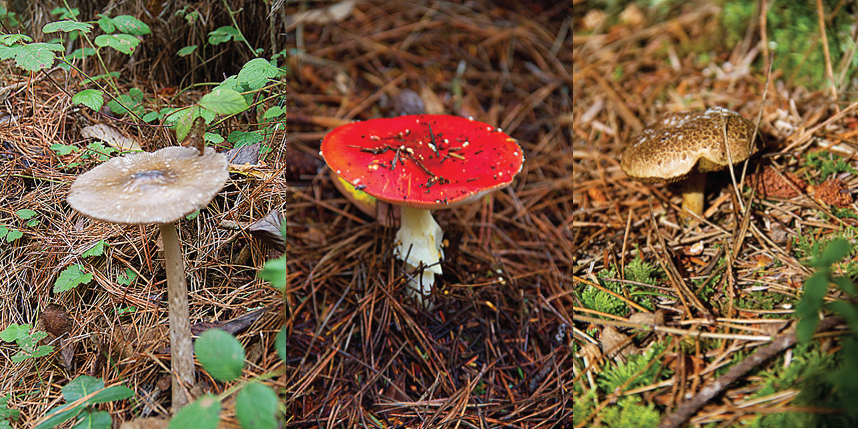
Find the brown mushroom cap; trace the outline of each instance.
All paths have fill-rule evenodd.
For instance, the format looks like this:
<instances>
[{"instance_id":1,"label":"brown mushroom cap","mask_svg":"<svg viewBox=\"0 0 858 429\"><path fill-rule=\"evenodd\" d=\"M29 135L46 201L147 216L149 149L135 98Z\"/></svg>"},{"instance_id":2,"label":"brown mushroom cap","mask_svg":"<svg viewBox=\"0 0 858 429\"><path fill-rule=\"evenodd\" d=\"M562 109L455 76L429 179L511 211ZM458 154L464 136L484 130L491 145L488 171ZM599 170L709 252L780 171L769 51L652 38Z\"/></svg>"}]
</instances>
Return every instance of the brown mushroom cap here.
<instances>
[{"instance_id":1,"label":"brown mushroom cap","mask_svg":"<svg viewBox=\"0 0 858 429\"><path fill-rule=\"evenodd\" d=\"M168 147L154 152L136 153L111 159L78 177L71 187L67 200L71 207L87 216L104 221L127 224L166 223L173 222L194 211L205 207L223 186L229 175L225 156L208 147L202 157L196 148L184 147Z\"/></svg>"},{"instance_id":2,"label":"brown mushroom cap","mask_svg":"<svg viewBox=\"0 0 858 429\"><path fill-rule=\"evenodd\" d=\"M648 183L659 182L669 183L684 179L695 171L702 173L725 169L731 158L734 164L745 160L757 150L756 145L750 144L754 130L754 124L737 113L720 107L715 107L704 111L668 113L660 117L657 121L631 136L630 145L622 155L621 166L628 176L636 180ZM722 127L722 114L726 125L727 147L730 153L730 159L724 149L724 131Z\"/></svg>"}]
</instances>

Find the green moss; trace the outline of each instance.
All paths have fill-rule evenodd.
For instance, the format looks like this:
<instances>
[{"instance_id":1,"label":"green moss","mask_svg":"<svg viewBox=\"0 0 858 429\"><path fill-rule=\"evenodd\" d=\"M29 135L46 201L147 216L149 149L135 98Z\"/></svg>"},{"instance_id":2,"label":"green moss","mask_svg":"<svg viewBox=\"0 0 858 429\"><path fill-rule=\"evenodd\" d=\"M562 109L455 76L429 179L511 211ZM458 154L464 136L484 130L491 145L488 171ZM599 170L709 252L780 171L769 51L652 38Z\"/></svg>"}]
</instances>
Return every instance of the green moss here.
<instances>
[{"instance_id":1,"label":"green moss","mask_svg":"<svg viewBox=\"0 0 858 429\"><path fill-rule=\"evenodd\" d=\"M621 428L626 427L656 427L661 419L661 415L655 408L654 404L647 404L637 395L631 395L620 398L616 404L605 408L602 412L602 423L603 427Z\"/></svg>"}]
</instances>

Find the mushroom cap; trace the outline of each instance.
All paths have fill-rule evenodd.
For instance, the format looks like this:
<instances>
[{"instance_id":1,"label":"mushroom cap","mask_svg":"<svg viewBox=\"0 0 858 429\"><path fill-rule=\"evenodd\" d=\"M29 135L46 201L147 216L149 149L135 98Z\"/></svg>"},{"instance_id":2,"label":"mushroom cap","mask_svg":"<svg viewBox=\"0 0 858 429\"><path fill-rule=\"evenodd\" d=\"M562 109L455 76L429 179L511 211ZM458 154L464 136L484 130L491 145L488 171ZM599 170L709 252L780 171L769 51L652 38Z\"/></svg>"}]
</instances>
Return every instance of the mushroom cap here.
<instances>
[{"instance_id":1,"label":"mushroom cap","mask_svg":"<svg viewBox=\"0 0 858 429\"><path fill-rule=\"evenodd\" d=\"M523 152L515 140L497 128L471 119L448 115L409 115L393 118L368 120L339 126L326 135L321 145L321 153L329 167L338 175L356 188L389 203L423 209L436 209L469 202L497 189L507 186L521 169L524 159Z\"/></svg>"},{"instance_id":2,"label":"mushroom cap","mask_svg":"<svg viewBox=\"0 0 858 429\"><path fill-rule=\"evenodd\" d=\"M208 147L202 156L196 148L186 147L167 147L154 152L141 152L114 158L94 168L78 177L71 187L67 200L71 207L87 216L100 220L125 224L168 223L173 222L194 211L205 207L223 186L229 175L225 156Z\"/></svg>"},{"instance_id":3,"label":"mushroom cap","mask_svg":"<svg viewBox=\"0 0 858 429\"><path fill-rule=\"evenodd\" d=\"M752 143L754 124L737 113L720 107L714 107L704 111L666 113L655 122L631 136L630 145L622 155L621 166L628 176L636 180L648 183L657 182L673 182L683 179L696 171L702 173L724 169L729 163L727 154L724 148L724 131L722 127L721 112L726 126L727 146L734 164L745 160L758 150Z\"/></svg>"}]
</instances>

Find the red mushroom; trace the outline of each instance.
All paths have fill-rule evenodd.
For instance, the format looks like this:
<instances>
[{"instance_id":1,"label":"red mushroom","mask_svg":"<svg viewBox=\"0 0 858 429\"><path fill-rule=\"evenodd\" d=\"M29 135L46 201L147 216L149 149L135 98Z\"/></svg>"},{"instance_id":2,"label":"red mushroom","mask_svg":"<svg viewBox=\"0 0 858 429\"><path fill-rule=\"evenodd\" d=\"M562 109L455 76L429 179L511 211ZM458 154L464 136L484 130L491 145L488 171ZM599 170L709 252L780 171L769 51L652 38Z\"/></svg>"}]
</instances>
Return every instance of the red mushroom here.
<instances>
[{"instance_id":1,"label":"red mushroom","mask_svg":"<svg viewBox=\"0 0 858 429\"><path fill-rule=\"evenodd\" d=\"M329 167L338 175L356 188L384 201L401 206L401 226L397 234L396 251L399 258L404 260L408 269L423 267L419 282L411 281L415 297L421 301L430 293L435 274L441 274L440 261L443 257L441 247L442 231L431 215L431 210L469 203L497 189L507 186L521 169L524 160L523 153L516 141L497 128L471 119L447 115L410 115L395 118L370 120L347 124L336 128L326 135L321 145L321 153Z\"/></svg>"}]
</instances>

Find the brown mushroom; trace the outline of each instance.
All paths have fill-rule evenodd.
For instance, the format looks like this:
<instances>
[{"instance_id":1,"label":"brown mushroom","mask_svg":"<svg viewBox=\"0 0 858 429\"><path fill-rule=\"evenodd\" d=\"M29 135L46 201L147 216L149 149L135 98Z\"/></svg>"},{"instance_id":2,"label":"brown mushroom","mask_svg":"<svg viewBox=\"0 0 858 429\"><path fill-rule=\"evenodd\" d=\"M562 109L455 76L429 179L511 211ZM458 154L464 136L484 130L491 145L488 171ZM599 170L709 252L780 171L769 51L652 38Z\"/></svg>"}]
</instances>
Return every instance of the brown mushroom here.
<instances>
[{"instance_id":1,"label":"brown mushroom","mask_svg":"<svg viewBox=\"0 0 858 429\"><path fill-rule=\"evenodd\" d=\"M735 164L745 160L758 150L753 143L754 124L737 113L720 107L716 107L703 111L666 113L655 122L631 136L630 145L622 155L621 166L625 173L633 179L646 183L670 183L682 181L683 209L694 214L702 215L704 204L705 173L725 169L731 162ZM693 217L683 212L682 218L687 222ZM725 144L725 125L726 129L726 149Z\"/></svg>"},{"instance_id":2,"label":"brown mushroom","mask_svg":"<svg viewBox=\"0 0 858 429\"><path fill-rule=\"evenodd\" d=\"M186 282L180 244L174 222L194 211L205 207L223 186L228 178L227 162L225 156L207 147L202 154L194 147L168 147L151 153L136 153L112 159L79 176L71 186L67 200L71 207L89 217L103 221L125 224L159 224L164 250L167 275L170 325L171 365L173 372L173 405L177 409L188 402L179 380L190 386L194 385L193 358Z\"/></svg>"}]
</instances>

